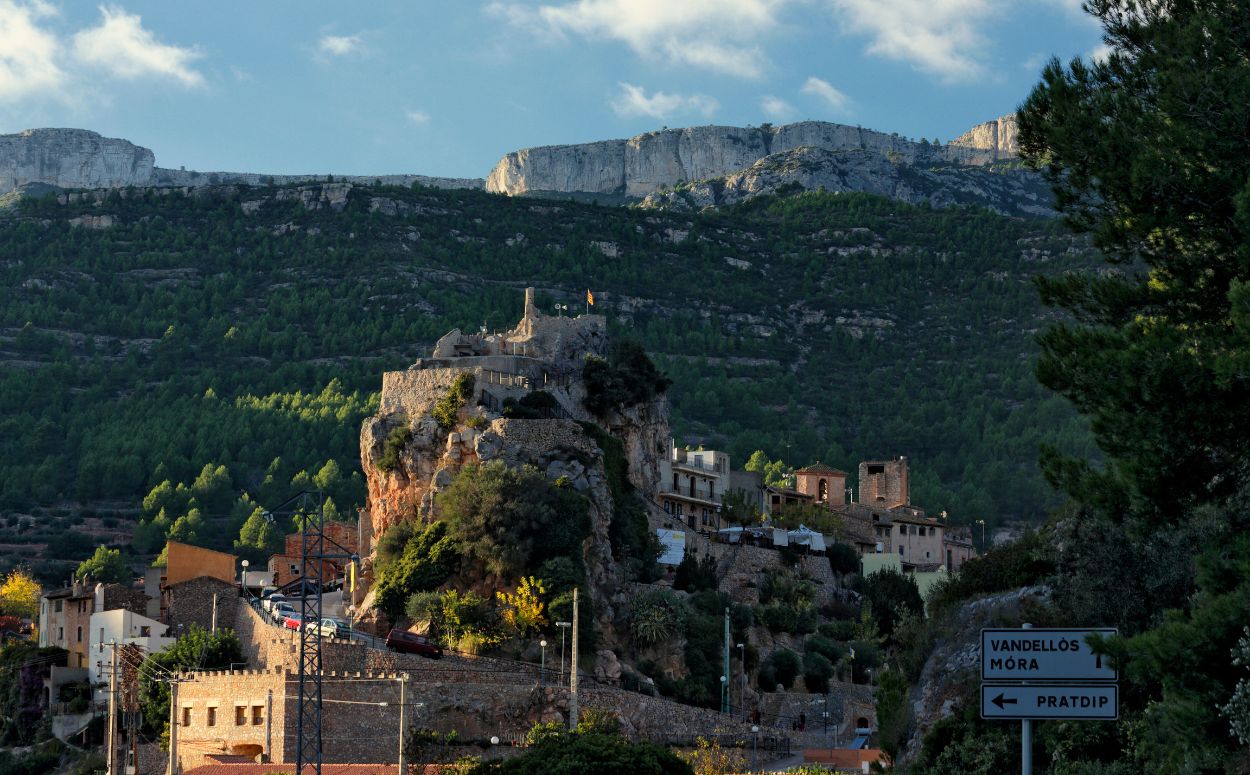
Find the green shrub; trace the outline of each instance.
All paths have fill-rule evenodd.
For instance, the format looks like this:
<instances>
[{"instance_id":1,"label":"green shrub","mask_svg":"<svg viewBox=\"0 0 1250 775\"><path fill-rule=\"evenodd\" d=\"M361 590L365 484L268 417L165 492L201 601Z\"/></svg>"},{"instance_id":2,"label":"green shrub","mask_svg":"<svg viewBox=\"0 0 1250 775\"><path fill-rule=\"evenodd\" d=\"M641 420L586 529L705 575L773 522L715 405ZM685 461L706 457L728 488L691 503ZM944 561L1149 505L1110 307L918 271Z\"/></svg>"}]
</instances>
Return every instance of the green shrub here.
<instances>
[{"instance_id":1,"label":"green shrub","mask_svg":"<svg viewBox=\"0 0 1250 775\"><path fill-rule=\"evenodd\" d=\"M695 592L703 590L716 590L718 585L717 576L717 564L715 558L708 553L700 559L693 553L687 553L677 567L674 577L673 584L673 589Z\"/></svg>"},{"instance_id":2,"label":"green shrub","mask_svg":"<svg viewBox=\"0 0 1250 775\"><path fill-rule=\"evenodd\" d=\"M860 572L861 567L860 557L853 547L840 543L833 543L827 547L827 554L832 571L836 574L843 575Z\"/></svg>"},{"instance_id":3,"label":"green shrub","mask_svg":"<svg viewBox=\"0 0 1250 775\"><path fill-rule=\"evenodd\" d=\"M756 620L772 632L777 633L796 632L798 627L798 611L782 603L773 603L756 608L754 612Z\"/></svg>"},{"instance_id":4,"label":"green shrub","mask_svg":"<svg viewBox=\"0 0 1250 775\"><path fill-rule=\"evenodd\" d=\"M455 425L457 420L459 411L466 405L473 395L475 384L475 376L469 372L465 372L458 375L446 394L438 400L432 410L432 415L443 430L449 429Z\"/></svg>"},{"instance_id":5,"label":"green shrub","mask_svg":"<svg viewBox=\"0 0 1250 775\"><path fill-rule=\"evenodd\" d=\"M386 565L380 567L376 589L377 607L387 615L392 623L399 620L410 597L417 592L432 590L443 584L458 565L462 550L456 539L450 534L446 522L436 521L407 541L399 558Z\"/></svg>"},{"instance_id":6,"label":"green shrub","mask_svg":"<svg viewBox=\"0 0 1250 775\"><path fill-rule=\"evenodd\" d=\"M822 635L832 640L842 642L851 640L854 636L855 622L852 620L838 620L840 621L827 622L818 626L817 631Z\"/></svg>"},{"instance_id":7,"label":"green shrub","mask_svg":"<svg viewBox=\"0 0 1250 775\"><path fill-rule=\"evenodd\" d=\"M384 442L382 455L376 462L376 466L383 471L390 471L398 469L400 454L412 439L412 431L406 424L390 430Z\"/></svg>"},{"instance_id":8,"label":"green shrub","mask_svg":"<svg viewBox=\"0 0 1250 775\"><path fill-rule=\"evenodd\" d=\"M584 432L595 441L603 452L603 461L608 487L614 504L609 529L609 537L614 559L626 568L628 576L632 579L645 582L658 578L657 560L661 549L657 538L648 521L646 507L629 479L627 460L622 442L593 423L581 423Z\"/></svg>"},{"instance_id":9,"label":"green shrub","mask_svg":"<svg viewBox=\"0 0 1250 775\"><path fill-rule=\"evenodd\" d=\"M583 379L586 389L586 396L583 402L586 409L596 416L602 417L616 411L643 403L666 391L671 381L656 368L641 345L627 340L615 342L606 359L593 356L587 357L583 370Z\"/></svg>"},{"instance_id":10,"label":"green shrub","mask_svg":"<svg viewBox=\"0 0 1250 775\"><path fill-rule=\"evenodd\" d=\"M549 419L554 417L559 405L556 399L549 392L538 390L527 394L518 400L510 397L504 400L502 415L507 418L514 419Z\"/></svg>"},{"instance_id":11,"label":"green shrub","mask_svg":"<svg viewBox=\"0 0 1250 775\"><path fill-rule=\"evenodd\" d=\"M668 640L676 636L680 630L684 618L680 603L673 594L661 589L635 598L630 607L629 620L630 631L637 642L645 646L654 645Z\"/></svg>"},{"instance_id":12,"label":"green shrub","mask_svg":"<svg viewBox=\"0 0 1250 775\"><path fill-rule=\"evenodd\" d=\"M803 671L804 683L808 691L814 693L822 693L828 690L828 683L834 672L832 662L822 654L814 652L808 652L803 659Z\"/></svg>"},{"instance_id":13,"label":"green shrub","mask_svg":"<svg viewBox=\"0 0 1250 775\"><path fill-rule=\"evenodd\" d=\"M802 669L802 662L797 654L787 649L781 649L770 654L760 666L757 676L758 687L763 691L772 692L779 685L788 690L793 686Z\"/></svg>"},{"instance_id":14,"label":"green shrub","mask_svg":"<svg viewBox=\"0 0 1250 775\"><path fill-rule=\"evenodd\" d=\"M819 654L831 662L836 662L846 655L846 650L832 639L822 634L812 634L805 639L804 646L806 652ZM819 629L824 630L823 625Z\"/></svg>"},{"instance_id":15,"label":"green shrub","mask_svg":"<svg viewBox=\"0 0 1250 775\"><path fill-rule=\"evenodd\" d=\"M857 580L856 586L863 596L864 606L870 606L878 627L882 634L888 636L893 633L896 622L904 610L919 614L924 613L924 603L914 579L896 570L887 568L871 574L865 578Z\"/></svg>"},{"instance_id":16,"label":"green shrub","mask_svg":"<svg viewBox=\"0 0 1250 775\"><path fill-rule=\"evenodd\" d=\"M460 543L466 558L481 564L485 571L510 582L555 557L580 558L583 543L590 531L589 501L574 490L557 488L534 467L511 468L499 460L479 465L474 464L463 467L448 487L437 494L436 510L447 524L449 533Z\"/></svg>"},{"instance_id":17,"label":"green shrub","mask_svg":"<svg viewBox=\"0 0 1250 775\"><path fill-rule=\"evenodd\" d=\"M935 614L974 597L1040 583L1054 572L1055 566L1051 551L1037 531L1028 531L1017 541L992 548L980 557L972 558L961 566L959 573L953 574L930 590L931 612Z\"/></svg>"}]
</instances>

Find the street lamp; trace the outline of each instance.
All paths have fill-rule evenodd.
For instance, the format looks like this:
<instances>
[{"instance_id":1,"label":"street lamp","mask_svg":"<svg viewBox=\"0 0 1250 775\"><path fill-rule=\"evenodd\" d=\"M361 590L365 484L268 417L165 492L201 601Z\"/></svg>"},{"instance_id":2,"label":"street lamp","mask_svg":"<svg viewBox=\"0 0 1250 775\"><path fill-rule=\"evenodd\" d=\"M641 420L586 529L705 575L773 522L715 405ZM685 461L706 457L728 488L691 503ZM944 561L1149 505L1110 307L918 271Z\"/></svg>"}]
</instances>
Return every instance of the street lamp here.
<instances>
[{"instance_id":1,"label":"street lamp","mask_svg":"<svg viewBox=\"0 0 1250 775\"><path fill-rule=\"evenodd\" d=\"M545 683L545 649L547 645L547 641L543 638L540 642L541 651L540 674L540 683Z\"/></svg>"},{"instance_id":2,"label":"street lamp","mask_svg":"<svg viewBox=\"0 0 1250 775\"><path fill-rule=\"evenodd\" d=\"M243 559L241 562L242 571L241 576L241 588L246 599L250 602L251 597L247 585L247 577L249 565L249 560Z\"/></svg>"},{"instance_id":3,"label":"street lamp","mask_svg":"<svg viewBox=\"0 0 1250 775\"><path fill-rule=\"evenodd\" d=\"M758 733L761 728L757 725L752 725L751 729L753 736L752 757L751 766L754 770L757 758L757 747Z\"/></svg>"},{"instance_id":4,"label":"street lamp","mask_svg":"<svg viewBox=\"0 0 1250 775\"><path fill-rule=\"evenodd\" d=\"M725 701L728 691L728 683L729 679L727 675L723 675L720 677L721 687L721 691L722 701ZM731 707L730 710L731 713Z\"/></svg>"},{"instance_id":5,"label":"street lamp","mask_svg":"<svg viewBox=\"0 0 1250 775\"><path fill-rule=\"evenodd\" d=\"M982 551L986 551L988 547L986 541L986 524L985 520L981 519L977 519L976 523L980 525L982 529Z\"/></svg>"},{"instance_id":6,"label":"street lamp","mask_svg":"<svg viewBox=\"0 0 1250 775\"><path fill-rule=\"evenodd\" d=\"M560 669L560 676L559 680L561 684L563 684L564 662L565 635L569 627L571 627L571 622L563 621L557 621L556 625L561 631L561 646Z\"/></svg>"}]
</instances>

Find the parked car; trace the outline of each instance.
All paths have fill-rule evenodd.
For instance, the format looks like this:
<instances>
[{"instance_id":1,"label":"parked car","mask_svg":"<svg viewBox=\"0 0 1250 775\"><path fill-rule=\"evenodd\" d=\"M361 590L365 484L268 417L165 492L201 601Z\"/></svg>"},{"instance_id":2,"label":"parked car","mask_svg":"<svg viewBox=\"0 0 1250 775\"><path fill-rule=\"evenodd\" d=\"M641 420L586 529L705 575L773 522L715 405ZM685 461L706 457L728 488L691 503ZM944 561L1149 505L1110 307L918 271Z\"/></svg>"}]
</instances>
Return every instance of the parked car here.
<instances>
[{"instance_id":1,"label":"parked car","mask_svg":"<svg viewBox=\"0 0 1250 775\"><path fill-rule=\"evenodd\" d=\"M429 658L438 659L443 656L443 648L426 637L400 629L392 629L386 637L385 644L387 648L398 652L415 654Z\"/></svg>"},{"instance_id":2,"label":"parked car","mask_svg":"<svg viewBox=\"0 0 1250 775\"><path fill-rule=\"evenodd\" d=\"M322 637L330 637L346 639L351 639L351 626L346 622L338 619L330 618L324 618L317 622L309 622L307 626L310 629L315 629L319 630Z\"/></svg>"},{"instance_id":3,"label":"parked car","mask_svg":"<svg viewBox=\"0 0 1250 775\"><path fill-rule=\"evenodd\" d=\"M285 602L278 602L270 611L270 616L272 621L280 624L287 615L295 612L295 608L291 603Z\"/></svg>"},{"instance_id":4,"label":"parked car","mask_svg":"<svg viewBox=\"0 0 1250 775\"><path fill-rule=\"evenodd\" d=\"M290 603L291 599L283 595L274 593L263 600L262 605L263 610L272 613L275 607L281 603Z\"/></svg>"},{"instance_id":5,"label":"parked car","mask_svg":"<svg viewBox=\"0 0 1250 775\"><path fill-rule=\"evenodd\" d=\"M292 611L285 615L282 622L284 628L299 631L304 622L304 613Z\"/></svg>"},{"instance_id":6,"label":"parked car","mask_svg":"<svg viewBox=\"0 0 1250 775\"><path fill-rule=\"evenodd\" d=\"M261 600L266 599L277 592L277 587L270 585L262 588L260 595Z\"/></svg>"}]
</instances>

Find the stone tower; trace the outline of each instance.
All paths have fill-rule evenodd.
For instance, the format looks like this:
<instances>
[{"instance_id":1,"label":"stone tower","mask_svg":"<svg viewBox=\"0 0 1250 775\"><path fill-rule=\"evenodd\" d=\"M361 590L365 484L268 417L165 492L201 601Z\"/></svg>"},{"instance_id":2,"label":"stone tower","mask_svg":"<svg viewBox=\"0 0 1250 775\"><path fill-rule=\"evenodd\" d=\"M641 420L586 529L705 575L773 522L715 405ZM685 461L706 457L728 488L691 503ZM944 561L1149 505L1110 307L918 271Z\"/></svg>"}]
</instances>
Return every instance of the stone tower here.
<instances>
[{"instance_id":1,"label":"stone tower","mask_svg":"<svg viewBox=\"0 0 1250 775\"><path fill-rule=\"evenodd\" d=\"M819 462L795 472L795 487L799 492L813 496L815 503L822 503L832 507L845 506L845 485L848 474Z\"/></svg>"},{"instance_id":2,"label":"stone tower","mask_svg":"<svg viewBox=\"0 0 1250 775\"><path fill-rule=\"evenodd\" d=\"M860 503L891 508L908 504L910 499L909 488L908 462L906 457L902 456L892 460L860 462L859 475Z\"/></svg>"}]
</instances>

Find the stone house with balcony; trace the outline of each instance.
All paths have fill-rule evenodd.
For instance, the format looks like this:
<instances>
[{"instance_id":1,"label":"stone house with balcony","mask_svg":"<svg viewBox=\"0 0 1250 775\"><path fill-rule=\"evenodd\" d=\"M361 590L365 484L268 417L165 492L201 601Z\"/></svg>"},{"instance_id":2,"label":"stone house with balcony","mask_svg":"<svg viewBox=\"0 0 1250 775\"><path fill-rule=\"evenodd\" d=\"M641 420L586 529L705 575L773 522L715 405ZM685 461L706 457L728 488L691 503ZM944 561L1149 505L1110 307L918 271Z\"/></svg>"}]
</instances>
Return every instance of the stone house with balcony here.
<instances>
[{"instance_id":1,"label":"stone house with balcony","mask_svg":"<svg viewBox=\"0 0 1250 775\"><path fill-rule=\"evenodd\" d=\"M720 515L724 496L731 486L730 458L726 452L710 450L693 450L677 448L670 438L668 454L661 463L660 484L657 500L666 513L685 523L692 530L713 531L722 527Z\"/></svg>"}]
</instances>

